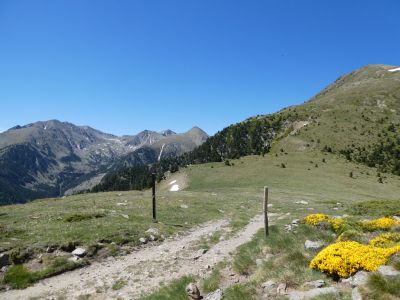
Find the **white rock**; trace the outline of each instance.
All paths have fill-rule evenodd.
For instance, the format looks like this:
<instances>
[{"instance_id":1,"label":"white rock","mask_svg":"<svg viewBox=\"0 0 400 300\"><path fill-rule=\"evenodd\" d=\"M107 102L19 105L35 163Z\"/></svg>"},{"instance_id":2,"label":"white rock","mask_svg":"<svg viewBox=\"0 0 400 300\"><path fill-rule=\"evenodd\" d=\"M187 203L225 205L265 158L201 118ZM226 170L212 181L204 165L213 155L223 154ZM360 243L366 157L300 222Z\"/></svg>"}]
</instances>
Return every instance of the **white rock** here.
<instances>
[{"instance_id":1,"label":"white rock","mask_svg":"<svg viewBox=\"0 0 400 300\"><path fill-rule=\"evenodd\" d=\"M126 219L129 219L129 216L125 214L121 214L122 217Z\"/></svg>"},{"instance_id":2,"label":"white rock","mask_svg":"<svg viewBox=\"0 0 400 300\"><path fill-rule=\"evenodd\" d=\"M292 220L291 224L294 225L295 225L299 224L300 220L301 219L296 219Z\"/></svg>"},{"instance_id":3,"label":"white rock","mask_svg":"<svg viewBox=\"0 0 400 300\"><path fill-rule=\"evenodd\" d=\"M393 267L391 266L380 266L377 270L377 272L381 274L382 276L387 277L395 277L400 276L400 272Z\"/></svg>"},{"instance_id":4,"label":"white rock","mask_svg":"<svg viewBox=\"0 0 400 300\"><path fill-rule=\"evenodd\" d=\"M316 251L324 247L324 243L318 241L314 241L306 240L305 243L305 249L308 250Z\"/></svg>"},{"instance_id":5,"label":"white rock","mask_svg":"<svg viewBox=\"0 0 400 300\"><path fill-rule=\"evenodd\" d=\"M217 289L217 290L213 292L208 294L204 299L205 300L221 300L223 297L223 291L221 289Z\"/></svg>"},{"instance_id":6,"label":"white rock","mask_svg":"<svg viewBox=\"0 0 400 300\"><path fill-rule=\"evenodd\" d=\"M350 284L353 288L354 287L366 284L368 280L369 274L368 272L364 271L360 271L351 277Z\"/></svg>"},{"instance_id":7,"label":"white rock","mask_svg":"<svg viewBox=\"0 0 400 300\"><path fill-rule=\"evenodd\" d=\"M190 208L189 207L189 206L185 204L180 205L180 207L184 209Z\"/></svg>"},{"instance_id":8,"label":"white rock","mask_svg":"<svg viewBox=\"0 0 400 300\"><path fill-rule=\"evenodd\" d=\"M296 201L295 204L309 205L308 204L308 202L303 200L299 200L301 201Z\"/></svg>"},{"instance_id":9,"label":"white rock","mask_svg":"<svg viewBox=\"0 0 400 300\"><path fill-rule=\"evenodd\" d=\"M86 255L86 249L78 247L79 248L77 248L71 253L75 256L82 257Z\"/></svg>"},{"instance_id":10,"label":"white rock","mask_svg":"<svg viewBox=\"0 0 400 300\"><path fill-rule=\"evenodd\" d=\"M139 238L140 243L145 244L147 243L147 239L142 237L143 238Z\"/></svg>"},{"instance_id":11,"label":"white rock","mask_svg":"<svg viewBox=\"0 0 400 300\"><path fill-rule=\"evenodd\" d=\"M145 232L156 236L160 235L159 234L159 230L156 228L150 228Z\"/></svg>"}]
</instances>

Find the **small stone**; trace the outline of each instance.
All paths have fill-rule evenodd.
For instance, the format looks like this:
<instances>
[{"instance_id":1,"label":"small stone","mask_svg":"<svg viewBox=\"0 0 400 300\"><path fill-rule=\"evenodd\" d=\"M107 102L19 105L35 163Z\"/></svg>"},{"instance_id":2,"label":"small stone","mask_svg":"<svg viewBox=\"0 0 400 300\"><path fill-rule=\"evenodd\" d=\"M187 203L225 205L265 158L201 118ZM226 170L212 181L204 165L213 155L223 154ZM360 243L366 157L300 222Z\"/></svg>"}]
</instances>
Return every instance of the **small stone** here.
<instances>
[{"instance_id":1,"label":"small stone","mask_svg":"<svg viewBox=\"0 0 400 300\"><path fill-rule=\"evenodd\" d=\"M160 235L159 234L159 230L158 229L153 227L154 228L150 228L145 232L156 236Z\"/></svg>"},{"instance_id":2,"label":"small stone","mask_svg":"<svg viewBox=\"0 0 400 300\"><path fill-rule=\"evenodd\" d=\"M73 255L76 256L81 257L85 256L87 252L86 249L78 247L79 248L77 248L73 251L72 252Z\"/></svg>"},{"instance_id":3,"label":"small stone","mask_svg":"<svg viewBox=\"0 0 400 300\"><path fill-rule=\"evenodd\" d=\"M180 207L184 209L190 208L189 207L189 206L185 204L180 205Z\"/></svg>"},{"instance_id":4,"label":"small stone","mask_svg":"<svg viewBox=\"0 0 400 300\"><path fill-rule=\"evenodd\" d=\"M316 251L321 249L322 247L323 249L324 243L318 241L314 241L306 240L305 243L305 249L307 250Z\"/></svg>"},{"instance_id":5,"label":"small stone","mask_svg":"<svg viewBox=\"0 0 400 300\"><path fill-rule=\"evenodd\" d=\"M204 299L205 300L221 300L223 297L223 291L221 289L217 289L217 290L213 292L208 294Z\"/></svg>"},{"instance_id":6,"label":"small stone","mask_svg":"<svg viewBox=\"0 0 400 300\"><path fill-rule=\"evenodd\" d=\"M139 238L139 242L142 244L146 244L147 243L147 239L142 237L143 238Z\"/></svg>"},{"instance_id":7,"label":"small stone","mask_svg":"<svg viewBox=\"0 0 400 300\"><path fill-rule=\"evenodd\" d=\"M395 277L400 276L400 271L396 270L394 267L390 266L380 266L377 270L377 272L381 274L382 276L391 278Z\"/></svg>"},{"instance_id":8,"label":"small stone","mask_svg":"<svg viewBox=\"0 0 400 300\"><path fill-rule=\"evenodd\" d=\"M127 203L121 202L123 203L117 203L117 206L127 206Z\"/></svg>"},{"instance_id":9,"label":"small stone","mask_svg":"<svg viewBox=\"0 0 400 300\"><path fill-rule=\"evenodd\" d=\"M199 249L193 257L194 260L196 260L200 258L201 256L207 252L207 249L200 249L200 251Z\"/></svg>"},{"instance_id":10,"label":"small stone","mask_svg":"<svg viewBox=\"0 0 400 300\"><path fill-rule=\"evenodd\" d=\"M303 200L299 200L301 201L296 201L295 204L309 205L308 204L308 202Z\"/></svg>"},{"instance_id":11,"label":"small stone","mask_svg":"<svg viewBox=\"0 0 400 300\"><path fill-rule=\"evenodd\" d=\"M200 292L197 286L193 283L189 283L186 287L186 291L189 297L194 300L198 300L202 299Z\"/></svg>"},{"instance_id":12,"label":"small stone","mask_svg":"<svg viewBox=\"0 0 400 300\"><path fill-rule=\"evenodd\" d=\"M283 295L287 294L286 293L287 286L286 283L282 283L278 285L277 290L276 289L277 294Z\"/></svg>"},{"instance_id":13,"label":"small stone","mask_svg":"<svg viewBox=\"0 0 400 300\"><path fill-rule=\"evenodd\" d=\"M157 239L157 237L153 235L150 235L149 237L150 241L156 241Z\"/></svg>"},{"instance_id":14,"label":"small stone","mask_svg":"<svg viewBox=\"0 0 400 300\"><path fill-rule=\"evenodd\" d=\"M4 273L7 272L8 268L8 266L3 266L2 268L1 266L0 272Z\"/></svg>"},{"instance_id":15,"label":"small stone","mask_svg":"<svg viewBox=\"0 0 400 300\"><path fill-rule=\"evenodd\" d=\"M307 282L303 285L306 286L308 286L312 288L323 288L321 287L325 286L325 281L323 280L314 280L316 281Z\"/></svg>"},{"instance_id":16,"label":"small stone","mask_svg":"<svg viewBox=\"0 0 400 300\"><path fill-rule=\"evenodd\" d=\"M264 262L264 260L262 259L256 259L256 265L258 266L262 266Z\"/></svg>"},{"instance_id":17,"label":"small stone","mask_svg":"<svg viewBox=\"0 0 400 300\"><path fill-rule=\"evenodd\" d=\"M122 214L120 215L126 219L129 219L129 216L125 214Z\"/></svg>"},{"instance_id":18,"label":"small stone","mask_svg":"<svg viewBox=\"0 0 400 300\"><path fill-rule=\"evenodd\" d=\"M262 284L263 291L266 293L270 294L275 292L276 287L276 283L274 281L270 280L267 281Z\"/></svg>"},{"instance_id":19,"label":"small stone","mask_svg":"<svg viewBox=\"0 0 400 300\"><path fill-rule=\"evenodd\" d=\"M81 260L82 259L77 256L74 256L70 257L67 259L73 262L77 262Z\"/></svg>"},{"instance_id":20,"label":"small stone","mask_svg":"<svg viewBox=\"0 0 400 300\"><path fill-rule=\"evenodd\" d=\"M295 219L293 220L292 220L291 224L294 225L298 225L300 223L300 219Z\"/></svg>"}]
</instances>

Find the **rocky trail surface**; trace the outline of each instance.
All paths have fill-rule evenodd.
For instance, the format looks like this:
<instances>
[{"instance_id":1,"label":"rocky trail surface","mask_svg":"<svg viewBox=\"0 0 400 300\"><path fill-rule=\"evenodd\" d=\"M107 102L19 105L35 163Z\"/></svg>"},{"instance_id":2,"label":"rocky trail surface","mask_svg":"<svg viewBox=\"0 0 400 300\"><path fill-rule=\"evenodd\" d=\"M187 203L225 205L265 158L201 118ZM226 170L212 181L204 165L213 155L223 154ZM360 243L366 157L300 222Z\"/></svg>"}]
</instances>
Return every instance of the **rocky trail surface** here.
<instances>
[{"instance_id":1,"label":"rocky trail surface","mask_svg":"<svg viewBox=\"0 0 400 300\"><path fill-rule=\"evenodd\" d=\"M232 235L228 220L218 220L205 223L177 237L169 239L158 245L149 246L122 257L111 257L101 262L95 262L89 266L46 279L24 290L11 290L0 294L0 299L27 299L31 298L46 299L56 299L60 297L64 299L76 299L83 296L90 295L90 299L136 299L157 289L162 285L185 275L196 275L205 276L212 268L217 263L231 257L233 252L238 246L251 240L252 236L263 226L263 219L260 215L253 218L242 231ZM199 248L201 239L217 232L222 232L221 239L207 250ZM117 291L113 286L117 283L121 284Z\"/></svg>"}]
</instances>

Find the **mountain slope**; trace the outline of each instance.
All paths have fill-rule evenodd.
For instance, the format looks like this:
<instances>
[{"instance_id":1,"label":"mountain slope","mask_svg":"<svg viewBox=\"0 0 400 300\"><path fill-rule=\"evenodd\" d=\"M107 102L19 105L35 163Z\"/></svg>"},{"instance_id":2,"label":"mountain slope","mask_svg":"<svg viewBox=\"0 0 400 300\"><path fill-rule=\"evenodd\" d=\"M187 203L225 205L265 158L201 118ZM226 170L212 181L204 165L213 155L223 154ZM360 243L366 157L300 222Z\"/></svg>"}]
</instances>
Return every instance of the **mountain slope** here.
<instances>
[{"instance_id":1,"label":"mountain slope","mask_svg":"<svg viewBox=\"0 0 400 300\"><path fill-rule=\"evenodd\" d=\"M400 131L400 71L393 72L394 67L382 65L370 65L341 77L310 100L304 104L287 108L273 114L250 118L242 122L229 126L210 138L199 147L178 157L162 159L152 167L158 172L158 179L162 179L166 171L175 172L180 168L192 164L230 160L253 154L266 154L275 144L274 152L283 153L287 150L304 151L315 149L344 155L347 159L363 163L369 166L377 167L381 171L400 174L400 139L397 135ZM135 170L122 169L109 173L106 179L108 188L98 186L94 191L105 190L113 190L113 181L127 174L134 174ZM144 175L145 179L138 175L130 178L124 187L135 186L141 186L140 182L144 183L149 182L149 174L140 169L135 173Z\"/></svg>"},{"instance_id":2,"label":"mountain slope","mask_svg":"<svg viewBox=\"0 0 400 300\"><path fill-rule=\"evenodd\" d=\"M178 150L164 152L170 156L179 155L194 148L198 145L192 138L200 138L208 136L198 134L193 137L186 134L177 134L170 130L166 130L162 133L146 130L136 135L119 137L104 133L87 126L77 126L70 123L51 120L49 121L32 123L25 126L16 126L0 134L0 203L20 203L34 198L60 196L65 193L69 194L90 187L98 182L106 171L118 165L135 166L156 162L161 148ZM133 152L132 156L127 155Z\"/></svg>"}]
</instances>

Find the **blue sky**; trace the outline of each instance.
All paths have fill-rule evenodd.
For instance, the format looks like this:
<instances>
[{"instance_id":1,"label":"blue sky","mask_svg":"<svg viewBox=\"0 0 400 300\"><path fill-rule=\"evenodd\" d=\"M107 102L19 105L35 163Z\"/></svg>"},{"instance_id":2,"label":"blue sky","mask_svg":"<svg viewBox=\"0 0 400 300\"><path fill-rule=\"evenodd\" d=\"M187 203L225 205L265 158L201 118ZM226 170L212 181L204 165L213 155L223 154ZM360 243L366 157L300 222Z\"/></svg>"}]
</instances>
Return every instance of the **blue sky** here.
<instances>
[{"instance_id":1,"label":"blue sky","mask_svg":"<svg viewBox=\"0 0 400 300\"><path fill-rule=\"evenodd\" d=\"M118 135L136 133L144 129L162 130L168 128L182 133L196 124L212 134L226 126L254 115L274 112L285 106L304 102L339 76L367 64L378 63L400 66L400 27L398 23L400 1L319 1L276 0L272 1L161 0L95 1L62 0L10 1L0 0L0 130L40 120L56 119L89 126Z\"/></svg>"}]
</instances>

